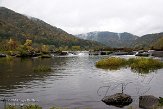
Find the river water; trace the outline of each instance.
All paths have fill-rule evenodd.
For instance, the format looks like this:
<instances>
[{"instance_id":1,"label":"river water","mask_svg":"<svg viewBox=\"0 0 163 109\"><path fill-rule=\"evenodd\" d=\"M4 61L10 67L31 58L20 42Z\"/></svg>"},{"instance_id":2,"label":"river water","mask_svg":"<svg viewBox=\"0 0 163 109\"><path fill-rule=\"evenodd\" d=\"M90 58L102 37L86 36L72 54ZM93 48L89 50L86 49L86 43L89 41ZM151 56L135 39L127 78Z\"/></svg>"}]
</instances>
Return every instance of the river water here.
<instances>
[{"instance_id":1,"label":"river water","mask_svg":"<svg viewBox=\"0 0 163 109\"><path fill-rule=\"evenodd\" d=\"M29 59L23 59L17 58L10 60L0 59L0 99L4 98L9 99L20 99L24 100L29 99L34 99L39 101L37 103L45 109L55 106L60 107L64 107L72 109L78 108L83 109L87 108L96 109L119 109L118 107L108 106L100 100L106 95L110 95L121 92L121 83L128 84L125 89L124 93L131 95L133 99L133 103L129 105L134 107L139 108L138 99L139 95L152 95L157 97L162 96L163 98L163 69L158 70L147 74L141 74L133 71L129 68L124 68L117 70L112 70L100 69L95 67L95 63L99 60L109 56L68 56L64 57L55 57L51 59L41 59L37 58ZM39 65L47 65L52 68L52 72L42 73L37 73L33 71L33 68ZM0 102L0 109L3 108L4 104L3 102ZM102 86L110 86L107 94L107 87ZM123 108L128 109L128 106Z\"/></svg>"}]
</instances>

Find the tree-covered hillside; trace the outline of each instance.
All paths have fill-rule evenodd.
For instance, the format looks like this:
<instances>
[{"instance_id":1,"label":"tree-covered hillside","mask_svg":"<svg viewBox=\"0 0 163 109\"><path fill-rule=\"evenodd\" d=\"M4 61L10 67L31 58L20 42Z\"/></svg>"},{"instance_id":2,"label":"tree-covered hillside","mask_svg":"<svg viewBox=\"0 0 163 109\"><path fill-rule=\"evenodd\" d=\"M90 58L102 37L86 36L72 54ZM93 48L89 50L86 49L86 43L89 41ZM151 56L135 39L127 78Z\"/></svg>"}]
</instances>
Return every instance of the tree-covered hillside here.
<instances>
[{"instance_id":1,"label":"tree-covered hillside","mask_svg":"<svg viewBox=\"0 0 163 109\"><path fill-rule=\"evenodd\" d=\"M155 34L148 34L141 37L140 37L132 43L131 47L136 48L142 49L143 48L152 48L154 45L156 48L156 43L161 39L159 38L163 38L163 33L157 33Z\"/></svg>"},{"instance_id":2,"label":"tree-covered hillside","mask_svg":"<svg viewBox=\"0 0 163 109\"><path fill-rule=\"evenodd\" d=\"M61 29L50 25L41 20L23 15L15 12L9 9L2 7L0 7L0 41L1 43L5 41L5 40L9 40L11 38L23 44L28 39L32 40L32 42L36 45L38 44L51 45L57 48L58 47L66 47L70 48L73 46L79 46L84 49L88 49L97 47L101 47L102 45L97 43L97 42L82 40L84 39L79 39L68 33L62 30Z\"/></svg>"},{"instance_id":3,"label":"tree-covered hillside","mask_svg":"<svg viewBox=\"0 0 163 109\"><path fill-rule=\"evenodd\" d=\"M152 45L153 49L162 50L163 50L163 35L162 38L161 38Z\"/></svg>"}]
</instances>

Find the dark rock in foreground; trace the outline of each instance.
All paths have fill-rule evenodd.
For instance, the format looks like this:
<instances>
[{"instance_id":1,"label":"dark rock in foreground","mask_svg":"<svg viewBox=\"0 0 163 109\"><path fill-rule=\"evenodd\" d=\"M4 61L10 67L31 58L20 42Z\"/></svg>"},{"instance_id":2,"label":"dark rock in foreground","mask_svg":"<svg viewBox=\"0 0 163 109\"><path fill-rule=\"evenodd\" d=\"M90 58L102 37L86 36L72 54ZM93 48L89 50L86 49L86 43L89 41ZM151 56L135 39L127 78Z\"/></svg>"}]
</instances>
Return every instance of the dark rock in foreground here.
<instances>
[{"instance_id":1,"label":"dark rock in foreground","mask_svg":"<svg viewBox=\"0 0 163 109\"><path fill-rule=\"evenodd\" d=\"M6 57L8 55L4 54L0 54L0 57Z\"/></svg>"},{"instance_id":2,"label":"dark rock in foreground","mask_svg":"<svg viewBox=\"0 0 163 109\"><path fill-rule=\"evenodd\" d=\"M103 102L108 105L112 105L118 107L123 107L128 105L132 103L132 99L131 96L128 95L123 93L119 93L109 96L107 96L102 99Z\"/></svg>"},{"instance_id":3,"label":"dark rock in foreground","mask_svg":"<svg viewBox=\"0 0 163 109\"><path fill-rule=\"evenodd\" d=\"M139 107L145 109L155 109L159 104L159 98L157 98L151 95L148 95L144 96L140 96L139 99Z\"/></svg>"}]
</instances>

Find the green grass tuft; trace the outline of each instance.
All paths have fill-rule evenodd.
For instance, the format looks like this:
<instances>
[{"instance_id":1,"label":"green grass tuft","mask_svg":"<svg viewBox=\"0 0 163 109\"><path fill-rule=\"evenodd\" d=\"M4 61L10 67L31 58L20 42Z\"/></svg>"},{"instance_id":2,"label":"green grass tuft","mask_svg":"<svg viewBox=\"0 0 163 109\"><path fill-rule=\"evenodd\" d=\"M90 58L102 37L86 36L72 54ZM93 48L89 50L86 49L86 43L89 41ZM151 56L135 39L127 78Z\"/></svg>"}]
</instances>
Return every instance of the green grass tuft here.
<instances>
[{"instance_id":1,"label":"green grass tuft","mask_svg":"<svg viewBox=\"0 0 163 109\"><path fill-rule=\"evenodd\" d=\"M132 70L144 73L152 72L152 71L163 68L163 62L162 62L159 60L154 59L150 58L132 58L128 60L129 66L130 66Z\"/></svg>"},{"instance_id":2,"label":"green grass tuft","mask_svg":"<svg viewBox=\"0 0 163 109\"><path fill-rule=\"evenodd\" d=\"M96 63L96 67L101 68L109 68L111 70L115 70L120 68L126 65L127 64L127 60L126 60L122 58L113 57L109 58L103 59L99 61Z\"/></svg>"},{"instance_id":3,"label":"green grass tuft","mask_svg":"<svg viewBox=\"0 0 163 109\"><path fill-rule=\"evenodd\" d=\"M148 73L153 71L159 69L163 68L163 62L162 62L159 60L154 59L150 58L134 58L126 59L115 57L111 57L109 58L103 59L99 61L96 63L96 67L100 68L104 68L112 70L113 69L118 69L124 67L131 67L132 70L140 73Z\"/></svg>"}]
</instances>

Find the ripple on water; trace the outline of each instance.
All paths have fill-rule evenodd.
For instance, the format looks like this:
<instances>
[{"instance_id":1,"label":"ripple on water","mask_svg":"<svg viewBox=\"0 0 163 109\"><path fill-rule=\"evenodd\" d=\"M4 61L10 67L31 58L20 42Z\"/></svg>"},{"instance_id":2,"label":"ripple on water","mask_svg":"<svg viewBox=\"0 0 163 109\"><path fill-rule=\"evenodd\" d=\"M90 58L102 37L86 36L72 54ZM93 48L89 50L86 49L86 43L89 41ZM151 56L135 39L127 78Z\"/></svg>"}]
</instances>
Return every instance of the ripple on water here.
<instances>
[{"instance_id":1,"label":"ripple on water","mask_svg":"<svg viewBox=\"0 0 163 109\"><path fill-rule=\"evenodd\" d=\"M88 107L95 109L104 109L109 108L111 109L115 107L105 105L101 100L104 95L106 94L107 88L100 89L100 97L97 93L98 89L103 86L107 86L111 85L111 87L108 91L107 95L111 95L116 93L121 92L121 88L120 83L126 83L133 82L127 86L124 92L130 95L135 99L137 99L139 95L143 94L143 93L147 94L151 94L157 97L163 96L163 88L162 84L163 72L163 68L155 72L144 75L139 74L131 71L130 68L123 68L119 70L115 70L110 71L110 70L99 69L95 67L95 63L99 60L108 56L87 56L83 57L83 56L79 57L75 56L76 57L55 57L52 59L45 59L41 60L39 59L31 60L29 59L22 61L18 59L14 60L14 64L10 65L7 63L0 63L0 97L19 98L39 98L39 104L45 108L55 106L67 107L72 108L78 108L76 107L83 108ZM39 73L37 74L32 71L33 66L40 65L50 65L54 71L45 73ZM134 102L130 105L134 106L138 106L138 101L134 100ZM8 67L13 70L7 70ZM122 56L127 58L130 56Z\"/></svg>"}]
</instances>

